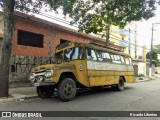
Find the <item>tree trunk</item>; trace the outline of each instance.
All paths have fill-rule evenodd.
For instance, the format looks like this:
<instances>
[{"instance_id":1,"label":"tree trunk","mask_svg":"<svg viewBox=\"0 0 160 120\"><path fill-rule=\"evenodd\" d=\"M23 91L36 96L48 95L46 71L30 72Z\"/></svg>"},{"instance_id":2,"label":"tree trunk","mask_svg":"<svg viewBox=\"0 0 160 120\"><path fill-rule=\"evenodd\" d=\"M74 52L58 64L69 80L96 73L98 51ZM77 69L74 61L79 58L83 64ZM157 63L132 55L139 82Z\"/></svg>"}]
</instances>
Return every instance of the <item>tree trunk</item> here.
<instances>
[{"instance_id":1,"label":"tree trunk","mask_svg":"<svg viewBox=\"0 0 160 120\"><path fill-rule=\"evenodd\" d=\"M14 26L14 10L15 0L4 0L4 35L2 45L2 51L0 67L0 97L8 97L9 89L8 91L9 87L9 79L10 63L10 57L12 49L13 34Z\"/></svg>"},{"instance_id":2,"label":"tree trunk","mask_svg":"<svg viewBox=\"0 0 160 120\"><path fill-rule=\"evenodd\" d=\"M110 25L108 23L106 26L106 44L108 47L109 43L109 39L110 29Z\"/></svg>"}]
</instances>

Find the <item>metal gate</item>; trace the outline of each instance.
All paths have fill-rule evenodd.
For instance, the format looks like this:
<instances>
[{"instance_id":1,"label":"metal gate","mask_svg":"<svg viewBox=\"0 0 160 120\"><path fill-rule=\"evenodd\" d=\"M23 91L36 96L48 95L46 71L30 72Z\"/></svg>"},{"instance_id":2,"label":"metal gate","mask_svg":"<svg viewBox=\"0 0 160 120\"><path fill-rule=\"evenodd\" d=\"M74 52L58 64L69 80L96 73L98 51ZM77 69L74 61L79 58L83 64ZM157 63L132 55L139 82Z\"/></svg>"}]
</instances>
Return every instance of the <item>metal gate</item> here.
<instances>
[{"instance_id":1,"label":"metal gate","mask_svg":"<svg viewBox=\"0 0 160 120\"><path fill-rule=\"evenodd\" d=\"M134 69L135 78L136 77L138 77L138 65L133 65Z\"/></svg>"}]
</instances>

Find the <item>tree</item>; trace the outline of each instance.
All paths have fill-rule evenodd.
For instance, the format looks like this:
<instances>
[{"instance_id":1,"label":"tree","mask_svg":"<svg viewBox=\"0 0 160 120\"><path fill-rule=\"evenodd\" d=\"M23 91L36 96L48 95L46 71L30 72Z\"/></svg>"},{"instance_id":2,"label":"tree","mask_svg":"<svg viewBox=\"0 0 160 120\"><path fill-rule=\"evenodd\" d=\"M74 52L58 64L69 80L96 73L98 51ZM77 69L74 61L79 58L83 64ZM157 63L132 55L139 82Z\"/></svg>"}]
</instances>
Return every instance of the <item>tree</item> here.
<instances>
[{"instance_id":1,"label":"tree","mask_svg":"<svg viewBox=\"0 0 160 120\"><path fill-rule=\"evenodd\" d=\"M153 59L152 63L156 66L158 66L159 62L157 55L157 54L154 50L152 53L152 61ZM149 59L150 59L150 53L149 51L146 55L146 58Z\"/></svg>"},{"instance_id":2,"label":"tree","mask_svg":"<svg viewBox=\"0 0 160 120\"><path fill-rule=\"evenodd\" d=\"M154 12L156 8L155 6L156 0L111 0L79 0L77 4L76 2L71 15L69 16L73 18L73 21L70 23L74 24L77 23L80 31L84 31L87 33L96 33L94 34L100 33L106 31L108 31L109 27L107 26L113 25L118 26L122 28L129 22L134 21L138 21L142 19L149 19L149 18L154 16ZM109 38L107 34L106 33L107 38Z\"/></svg>"},{"instance_id":3,"label":"tree","mask_svg":"<svg viewBox=\"0 0 160 120\"><path fill-rule=\"evenodd\" d=\"M14 23L14 9L25 12L34 12L38 13L38 12L42 7L47 6L45 7L50 7L50 10L55 10L60 7L62 7L64 14L69 13L71 10L73 5L76 0L0 0L0 4L3 8L4 14L4 33L2 45L2 51L0 67L1 68L0 73L0 97L8 97L8 90L9 76L10 64L9 64L12 48L13 35Z\"/></svg>"},{"instance_id":4,"label":"tree","mask_svg":"<svg viewBox=\"0 0 160 120\"><path fill-rule=\"evenodd\" d=\"M153 50L154 51L158 54L160 54L160 44L156 45L154 45Z\"/></svg>"}]
</instances>

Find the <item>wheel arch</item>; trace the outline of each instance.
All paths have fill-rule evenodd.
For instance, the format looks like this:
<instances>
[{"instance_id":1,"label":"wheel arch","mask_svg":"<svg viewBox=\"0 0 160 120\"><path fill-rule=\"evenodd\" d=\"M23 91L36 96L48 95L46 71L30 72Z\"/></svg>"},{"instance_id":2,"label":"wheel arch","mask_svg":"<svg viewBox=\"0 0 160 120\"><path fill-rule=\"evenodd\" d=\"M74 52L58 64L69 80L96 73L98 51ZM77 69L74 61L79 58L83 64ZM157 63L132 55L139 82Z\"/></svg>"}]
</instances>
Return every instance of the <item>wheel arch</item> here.
<instances>
[{"instance_id":1,"label":"wheel arch","mask_svg":"<svg viewBox=\"0 0 160 120\"><path fill-rule=\"evenodd\" d=\"M58 83L59 83L65 78L72 78L76 83L76 78L74 73L72 72L62 72L64 73L60 73L62 74L60 75Z\"/></svg>"},{"instance_id":2,"label":"wheel arch","mask_svg":"<svg viewBox=\"0 0 160 120\"><path fill-rule=\"evenodd\" d=\"M120 76L119 78L121 78L125 81L123 82L126 82L126 80L124 76Z\"/></svg>"}]
</instances>

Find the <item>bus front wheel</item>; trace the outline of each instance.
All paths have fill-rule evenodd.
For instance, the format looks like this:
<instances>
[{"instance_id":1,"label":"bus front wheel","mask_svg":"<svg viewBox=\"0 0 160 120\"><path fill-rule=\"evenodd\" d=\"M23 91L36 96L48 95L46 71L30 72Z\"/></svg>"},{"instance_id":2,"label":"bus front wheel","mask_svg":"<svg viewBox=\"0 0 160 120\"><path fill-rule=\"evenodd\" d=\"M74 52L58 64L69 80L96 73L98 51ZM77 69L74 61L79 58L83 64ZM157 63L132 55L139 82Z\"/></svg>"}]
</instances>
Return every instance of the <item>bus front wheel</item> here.
<instances>
[{"instance_id":1,"label":"bus front wheel","mask_svg":"<svg viewBox=\"0 0 160 120\"><path fill-rule=\"evenodd\" d=\"M58 96L62 101L66 102L74 99L76 95L76 84L74 80L70 78L66 78L64 79L59 83L58 88Z\"/></svg>"}]
</instances>

